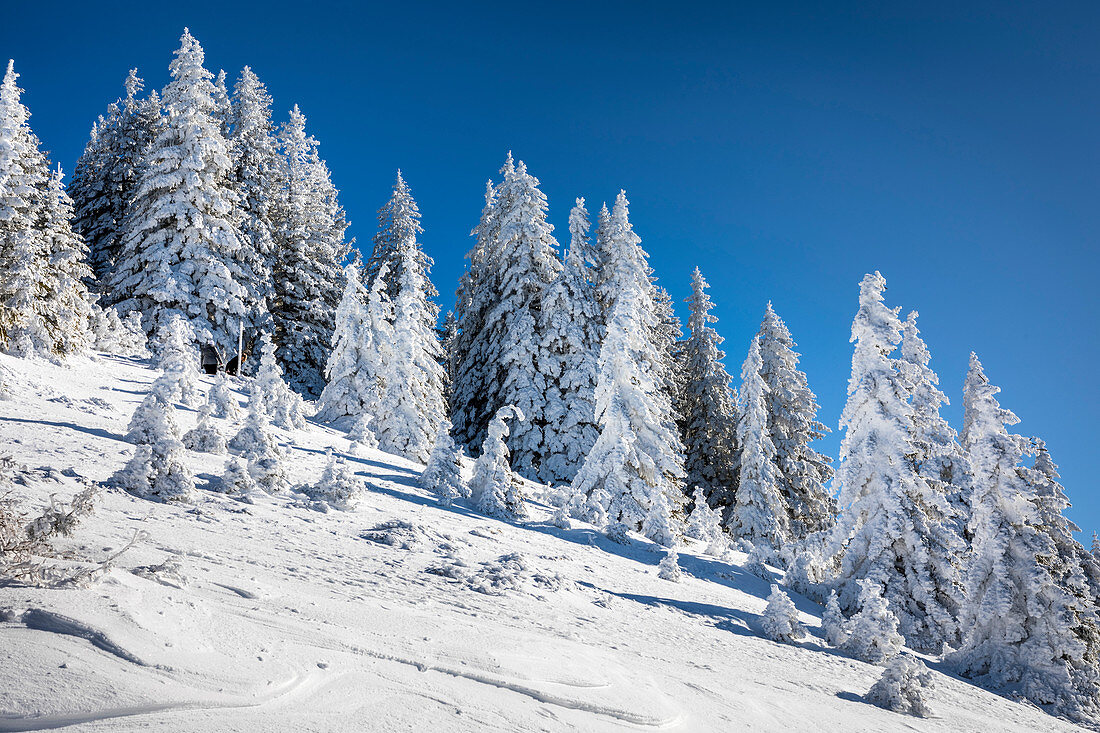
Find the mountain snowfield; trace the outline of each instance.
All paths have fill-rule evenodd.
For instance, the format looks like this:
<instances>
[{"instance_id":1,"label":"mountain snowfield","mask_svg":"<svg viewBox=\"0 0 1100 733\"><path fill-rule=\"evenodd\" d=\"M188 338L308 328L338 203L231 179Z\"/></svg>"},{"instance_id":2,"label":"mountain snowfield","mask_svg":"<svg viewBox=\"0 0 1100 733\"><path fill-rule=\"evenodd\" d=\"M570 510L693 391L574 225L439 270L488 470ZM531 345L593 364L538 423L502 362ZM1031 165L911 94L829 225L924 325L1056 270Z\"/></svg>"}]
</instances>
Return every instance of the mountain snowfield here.
<instances>
[{"instance_id":1,"label":"mountain snowfield","mask_svg":"<svg viewBox=\"0 0 1100 733\"><path fill-rule=\"evenodd\" d=\"M791 592L810 635L795 644L773 643L760 630L770 584L744 571L741 552L716 560L691 543L680 551L681 581L662 580L656 570L665 550L636 536L629 546L613 543L586 524L565 531L550 524L550 506L532 500L530 517L519 524L497 521L458 505L446 508L416 486L419 465L378 451L346 458L369 489L354 511L321 511L300 495L250 495L248 502L201 489L191 504L158 504L109 488L64 547L98 561L140 536L106 575L85 589L0 588L0 730L344 731L355 730L511 731L618 730L729 731L1070 731L1078 728L956 678L928 659L936 685L929 698L934 717L921 719L889 712L862 700L883 671L828 647L820 631L821 607ZM105 481L133 452L123 437L129 418L157 375L146 362L101 355L60 365L0 355L9 397L0 401L0 447L22 467L15 491L27 507L41 507L53 493L65 501L87 482ZM338 431L312 423L300 432L273 429L285 447L291 483L316 481L329 446L345 454L349 441ZM200 486L223 471L224 456L186 453ZM197 412L178 406L181 429L193 427ZM243 403L245 385L233 385Z\"/></svg>"}]
</instances>

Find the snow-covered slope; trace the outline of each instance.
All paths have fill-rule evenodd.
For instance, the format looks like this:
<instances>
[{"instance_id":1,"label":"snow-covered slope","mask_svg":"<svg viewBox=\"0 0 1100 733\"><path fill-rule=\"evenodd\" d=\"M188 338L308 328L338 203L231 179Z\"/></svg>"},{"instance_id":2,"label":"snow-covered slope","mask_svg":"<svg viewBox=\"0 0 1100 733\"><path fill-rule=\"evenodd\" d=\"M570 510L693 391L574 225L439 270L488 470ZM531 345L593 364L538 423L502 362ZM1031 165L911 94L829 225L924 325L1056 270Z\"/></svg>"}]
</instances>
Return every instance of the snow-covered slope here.
<instances>
[{"instance_id":1,"label":"snow-covered slope","mask_svg":"<svg viewBox=\"0 0 1100 733\"><path fill-rule=\"evenodd\" d=\"M733 552L725 563L684 549L679 555L684 577L678 584L656 577L662 552L649 543L613 544L584 524L564 531L550 525L548 508L535 505L530 520L517 525L486 518L459 506L444 508L416 487L417 465L380 453L347 459L371 489L356 511L321 513L296 498L260 496L251 504L202 490L192 505L159 505L110 489L67 545L88 557L105 558L139 532L144 536L104 579L87 589L0 589L0 731L39 730L71 725L84 730L261 731L559 731L563 730L800 731L1024 731L1077 729L1035 709L1006 700L934 669L933 719L918 719L887 712L861 700L882 671L828 648L818 629L821 608L792 594L812 635L796 645L773 644L760 634L769 585L738 567L744 556ZM133 451L123 437L131 413L156 375L142 363L104 356L61 367L0 356L12 396L0 402L0 449L31 470L16 492L38 506L53 492L66 499L87 480L104 481ZM315 425L293 433L281 432L293 483L316 479L327 447L347 448L343 434ZM222 472L224 457L190 453L190 466L201 482ZM197 414L180 407L181 428L191 428Z\"/></svg>"}]
</instances>

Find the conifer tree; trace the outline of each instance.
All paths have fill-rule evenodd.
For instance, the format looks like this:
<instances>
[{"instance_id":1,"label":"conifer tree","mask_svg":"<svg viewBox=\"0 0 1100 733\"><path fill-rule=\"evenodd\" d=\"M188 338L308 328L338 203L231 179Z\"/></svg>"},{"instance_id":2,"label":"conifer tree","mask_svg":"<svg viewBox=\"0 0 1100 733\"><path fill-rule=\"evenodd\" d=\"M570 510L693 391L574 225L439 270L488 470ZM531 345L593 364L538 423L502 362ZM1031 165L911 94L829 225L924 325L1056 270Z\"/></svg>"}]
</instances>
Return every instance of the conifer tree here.
<instances>
[{"instance_id":1,"label":"conifer tree","mask_svg":"<svg viewBox=\"0 0 1100 733\"><path fill-rule=\"evenodd\" d=\"M881 596L879 584L872 579L864 579L859 581L858 611L852 617L846 627L845 649L864 662L881 665L893 659L900 651L904 642L902 635L898 633L899 621L886 599Z\"/></svg>"},{"instance_id":2,"label":"conifer tree","mask_svg":"<svg viewBox=\"0 0 1100 733\"><path fill-rule=\"evenodd\" d=\"M331 347L336 311L343 290L342 265L350 249L344 238L347 222L327 167L318 155L316 139L306 134L304 116L295 105L279 140L286 162L286 196L275 226L277 255L272 265L276 296L270 308L275 327L274 336L279 360L292 388L310 397L317 397L324 388L323 374Z\"/></svg>"},{"instance_id":3,"label":"conifer tree","mask_svg":"<svg viewBox=\"0 0 1100 733\"><path fill-rule=\"evenodd\" d=\"M1020 421L1012 412L1001 407L995 397L1000 388L990 384L976 355L972 353L964 390L964 420L963 443L973 470L972 516L969 523L974 545L967 580L967 596L959 621L964 633L962 646L951 660L961 674L995 690L1010 690L1076 721L1097 713L1100 696L1095 651L1095 614L1061 584L1058 551L1042 515L1051 520L1054 509L1065 501L1047 485L1041 498L1019 464L1028 446L1023 437L1008 432L1007 427Z\"/></svg>"},{"instance_id":4,"label":"conifer tree","mask_svg":"<svg viewBox=\"0 0 1100 733\"><path fill-rule=\"evenodd\" d=\"M123 226L120 255L108 287L127 296L118 306L122 313L141 312L147 333L163 331L172 315L180 314L191 323L199 343L216 345L225 353L235 347L238 323L247 318L246 293L240 284L253 276L243 258L237 219L236 197L229 185L230 162L227 144L215 116L211 75L203 66L204 51L186 28L170 68L172 80L165 88L163 98L166 114L144 162Z\"/></svg>"},{"instance_id":5,"label":"conifer tree","mask_svg":"<svg viewBox=\"0 0 1100 733\"><path fill-rule=\"evenodd\" d=\"M955 431L940 414L940 405L949 404L947 397L938 387L938 376L929 366L930 354L916 326L917 312L913 310L902 327L901 358L900 366L906 379L913 416L912 440L916 453L913 459L917 471L933 489L945 495L952 506L959 534L967 541L965 529L969 516L969 468Z\"/></svg>"},{"instance_id":6,"label":"conifer tree","mask_svg":"<svg viewBox=\"0 0 1100 733\"><path fill-rule=\"evenodd\" d=\"M805 630L800 621L797 609L789 597L776 585L772 583L767 605L762 619L763 629L767 637L775 642L791 643L806 636Z\"/></svg>"},{"instance_id":7,"label":"conifer tree","mask_svg":"<svg viewBox=\"0 0 1100 733\"><path fill-rule=\"evenodd\" d=\"M740 450L739 462L740 474L734 502L727 517L727 526L735 537L748 540L764 558L774 557L788 540L789 529L787 509L780 488L780 475L776 462L776 451L767 423L767 398L769 390L761 375L760 340L754 336L742 372L737 439Z\"/></svg>"},{"instance_id":8,"label":"conifer tree","mask_svg":"<svg viewBox=\"0 0 1100 733\"><path fill-rule=\"evenodd\" d=\"M423 233L418 206L399 169L390 199L378 212L378 230L373 238L374 248L364 267L364 287L370 288L383 265L387 268L386 291L395 303L400 298L406 250L411 248L416 266L423 281L422 293L418 297L422 311L419 315L426 328L434 329L438 317L439 307L433 300L439 293L429 279L431 268L434 262L420 247L418 235Z\"/></svg>"},{"instance_id":9,"label":"conifer tree","mask_svg":"<svg viewBox=\"0 0 1100 733\"><path fill-rule=\"evenodd\" d=\"M359 280L359 268L353 264L345 267L345 285L344 292L337 310L332 348L325 371L326 385L320 397L317 418L323 421L331 421L343 416L359 416L367 408L372 388L369 381L377 365L370 363L371 330L367 324L365 306L362 300L362 287Z\"/></svg>"},{"instance_id":10,"label":"conifer tree","mask_svg":"<svg viewBox=\"0 0 1100 733\"><path fill-rule=\"evenodd\" d=\"M48 162L39 148L39 142L28 124L29 112L22 102L13 61L9 61L0 89L0 348L15 354L49 353L52 349L51 339L42 317L40 300L46 289L46 251L44 239L38 225L43 206L49 174Z\"/></svg>"},{"instance_id":11,"label":"conifer tree","mask_svg":"<svg viewBox=\"0 0 1100 733\"><path fill-rule=\"evenodd\" d=\"M891 355L901 341L901 325L896 311L882 303L886 282L878 272L864 277L860 291L860 307L853 324L852 339L855 344L847 403L841 415L841 427L845 430L837 476L843 510L833 535L838 543L848 539L836 585L842 609L853 612L864 580L875 584L898 618L903 637L915 649L937 652L958 638L956 619L961 598L959 575L959 539L953 528L954 514L945 496L936 490L916 471L909 457L916 453L912 440L913 414L901 365Z\"/></svg>"},{"instance_id":12,"label":"conifer tree","mask_svg":"<svg viewBox=\"0 0 1100 733\"><path fill-rule=\"evenodd\" d=\"M676 534L673 516L682 500L684 471L681 445L675 425L671 403L659 380L661 355L651 339L657 319L646 253L639 247L640 241L629 223L626 195L621 191L615 205L608 231L608 291L616 293L615 305L601 352L596 393L596 415L601 433L572 484L573 501L587 519L599 524L620 523L667 547L674 545Z\"/></svg>"},{"instance_id":13,"label":"conifer tree","mask_svg":"<svg viewBox=\"0 0 1100 733\"><path fill-rule=\"evenodd\" d=\"M780 489L787 507L790 532L793 540L801 540L812 533L826 530L832 526L836 512L836 503L825 487L834 475L829 459L809 446L811 442L824 436L829 429L817 419L818 405L814 393L809 389L806 375L798 367L799 354L794 351L795 344L787 327L775 312L769 301L758 335L762 360L761 375L768 388L766 399L768 429L775 447Z\"/></svg>"},{"instance_id":14,"label":"conifer tree","mask_svg":"<svg viewBox=\"0 0 1100 733\"><path fill-rule=\"evenodd\" d=\"M736 462L738 417L730 384L731 378L722 362L726 354L719 348L723 341L711 324L718 320L710 313L714 305L705 290L710 287L696 267L692 274L692 295L685 300L690 305L689 336L681 348L680 356L684 385L677 401L681 433L684 444L686 486L701 489L703 499L708 505L726 513L734 503L737 480Z\"/></svg>"},{"instance_id":15,"label":"conifer tree","mask_svg":"<svg viewBox=\"0 0 1100 733\"><path fill-rule=\"evenodd\" d=\"M182 462L184 450L172 403L163 396L172 389L166 384L175 378L163 373L154 383L149 393L135 411L128 428L127 440L136 443L135 454L111 479L112 483L138 496L166 502L188 500L195 486L191 472Z\"/></svg>"},{"instance_id":16,"label":"conifer tree","mask_svg":"<svg viewBox=\"0 0 1100 733\"><path fill-rule=\"evenodd\" d=\"M146 99L138 99L145 83L132 68L124 84L126 96L110 105L106 116L101 116L74 170L70 191L74 206L73 228L85 241L89 249L89 264L92 268L96 289L100 291L101 305L106 307L120 302L126 295L102 286L112 278L121 249L122 225L137 185L140 169L162 123L160 97L154 90Z\"/></svg>"},{"instance_id":17,"label":"conifer tree","mask_svg":"<svg viewBox=\"0 0 1100 733\"><path fill-rule=\"evenodd\" d=\"M428 323L429 303L423 264L414 243L405 243L401 248L402 256L398 294L394 304L393 346L391 359L385 365L385 383L378 412L377 435L380 449L419 462L428 460L440 424L445 418L446 406L443 399L444 375L440 362L440 349L434 326ZM389 269L384 265L378 272L385 273Z\"/></svg>"},{"instance_id":18,"label":"conifer tree","mask_svg":"<svg viewBox=\"0 0 1100 733\"><path fill-rule=\"evenodd\" d=\"M262 337L260 361L250 394L256 397L259 407L267 418L276 425L287 430L300 429L306 425L305 410L302 398L290 389L285 380L276 359L274 345L266 334Z\"/></svg>"},{"instance_id":19,"label":"conifer tree","mask_svg":"<svg viewBox=\"0 0 1100 733\"><path fill-rule=\"evenodd\" d=\"M562 271L549 287L542 308L539 326L543 337L541 369L547 376L546 404L544 408L546 457L542 462L538 475L540 480L548 484L572 481L599 434L594 415L594 397L599 351L599 312L588 263L588 217L583 198L578 198L569 218L571 244Z\"/></svg>"},{"instance_id":20,"label":"conifer tree","mask_svg":"<svg viewBox=\"0 0 1100 733\"><path fill-rule=\"evenodd\" d=\"M233 165L229 175L242 215L240 227L246 257L253 277L244 283L252 324L263 329L270 328L269 310L275 297L273 276L276 260L276 223L285 204L286 164L280 155L271 116L271 97L252 69L246 65L236 83L227 121L230 130L228 138Z\"/></svg>"},{"instance_id":21,"label":"conifer tree","mask_svg":"<svg viewBox=\"0 0 1100 733\"><path fill-rule=\"evenodd\" d=\"M421 488L430 491L438 497L441 504L448 507L457 499L468 495L468 490L461 474L461 463L460 454L450 434L450 422L445 418L439 425L431 453L421 474L418 482Z\"/></svg>"},{"instance_id":22,"label":"conifer tree","mask_svg":"<svg viewBox=\"0 0 1100 733\"><path fill-rule=\"evenodd\" d=\"M515 406L507 405L500 408L489 425L488 432L481 454L475 462L472 477L469 485L471 502L477 510L487 515L505 519L520 519L527 515L526 500L521 482L511 469L509 463L509 451L505 441L510 430L504 421L514 416L517 421L524 421L524 414Z\"/></svg>"},{"instance_id":23,"label":"conifer tree","mask_svg":"<svg viewBox=\"0 0 1100 733\"><path fill-rule=\"evenodd\" d=\"M49 337L51 351L61 356L84 352L89 346L92 338L91 328L93 313L88 291L84 283L92 273L86 263L87 249L83 241L71 230L72 202L64 188L62 171L59 165L49 180L40 221L41 232L44 239L44 290L37 303L45 330Z\"/></svg>"}]
</instances>

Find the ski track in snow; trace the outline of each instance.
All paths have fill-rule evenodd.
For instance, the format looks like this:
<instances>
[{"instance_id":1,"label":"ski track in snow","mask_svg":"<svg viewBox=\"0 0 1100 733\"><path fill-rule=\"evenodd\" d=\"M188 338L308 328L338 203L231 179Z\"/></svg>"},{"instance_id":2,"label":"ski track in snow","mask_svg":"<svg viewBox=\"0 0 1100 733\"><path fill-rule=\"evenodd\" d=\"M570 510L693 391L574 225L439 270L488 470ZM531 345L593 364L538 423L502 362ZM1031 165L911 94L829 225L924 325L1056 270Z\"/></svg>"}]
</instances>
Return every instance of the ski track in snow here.
<instances>
[{"instance_id":1,"label":"ski track in snow","mask_svg":"<svg viewBox=\"0 0 1100 733\"><path fill-rule=\"evenodd\" d=\"M821 607L791 593L811 636L796 645L774 644L759 635L769 584L743 571L740 552L718 561L691 544L680 551L681 583L656 577L663 551L644 541L616 544L584 524L561 530L548 523L550 507L534 502L529 521L512 524L484 517L461 505L445 509L416 486L416 465L386 454L348 455L345 434L313 423L296 432L274 431L279 442L291 447L285 464L294 483L316 480L330 445L370 487L355 511L325 513L291 495L256 495L246 502L200 489L191 505L160 505L109 489L64 548L101 560L141 530L149 537L119 558L109 575L88 589L0 589L0 733L65 728L87 730L262 731L430 730L435 731L894 731L1072 731L1080 729L936 671L932 719L908 718L870 706L862 697L882 672L825 646L818 629ZM130 415L156 375L140 361L102 357L61 366L0 356L0 364L13 374L11 399L0 401L0 445L32 469L16 487L16 495L39 507L54 493L64 500L88 481L104 481L133 451L123 438ZM199 481L221 475L225 457L190 453L187 460ZM194 426L195 410L176 411L181 431ZM236 428L217 420L226 437Z\"/></svg>"}]
</instances>

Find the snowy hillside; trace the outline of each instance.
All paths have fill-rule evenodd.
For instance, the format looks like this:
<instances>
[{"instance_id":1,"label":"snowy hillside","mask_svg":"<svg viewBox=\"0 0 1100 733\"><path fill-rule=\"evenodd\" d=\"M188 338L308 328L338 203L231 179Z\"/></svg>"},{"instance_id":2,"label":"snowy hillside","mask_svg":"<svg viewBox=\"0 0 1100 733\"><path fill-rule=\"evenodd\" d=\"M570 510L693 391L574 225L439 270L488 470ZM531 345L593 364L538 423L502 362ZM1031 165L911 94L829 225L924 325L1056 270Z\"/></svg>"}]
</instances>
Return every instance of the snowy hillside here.
<instances>
[{"instance_id":1,"label":"snowy hillside","mask_svg":"<svg viewBox=\"0 0 1100 733\"><path fill-rule=\"evenodd\" d=\"M193 504L162 505L109 489L66 546L87 558L105 558L139 532L144 537L97 583L85 589L0 588L0 732L72 727L88 730L509 730L975 730L1002 731L1076 730L1038 710L1004 699L933 669L932 718L918 719L882 710L861 699L883 671L827 647L819 629L821 608L792 594L811 635L792 645L769 642L760 630L769 584L743 571L739 552L721 561L686 550L680 553L681 582L657 578L663 549L637 538L628 546L612 543L585 524L563 531L549 524L549 508L536 503L529 521L510 525L458 507L444 508L415 486L418 466L380 452L347 459L371 489L354 512L319 512L301 497L254 494L249 502L202 490ZM157 374L141 362L103 356L59 366L0 356L9 375L11 398L0 402L0 443L26 470L15 492L38 507L53 493L65 500L88 481L103 481L122 465L134 447L122 439L130 416ZM347 448L345 435L313 424L301 431L277 433L287 449L292 483L317 479L328 447ZM223 457L188 452L189 466L201 482L222 472ZM197 413L180 407L181 428L192 427Z\"/></svg>"}]
</instances>

